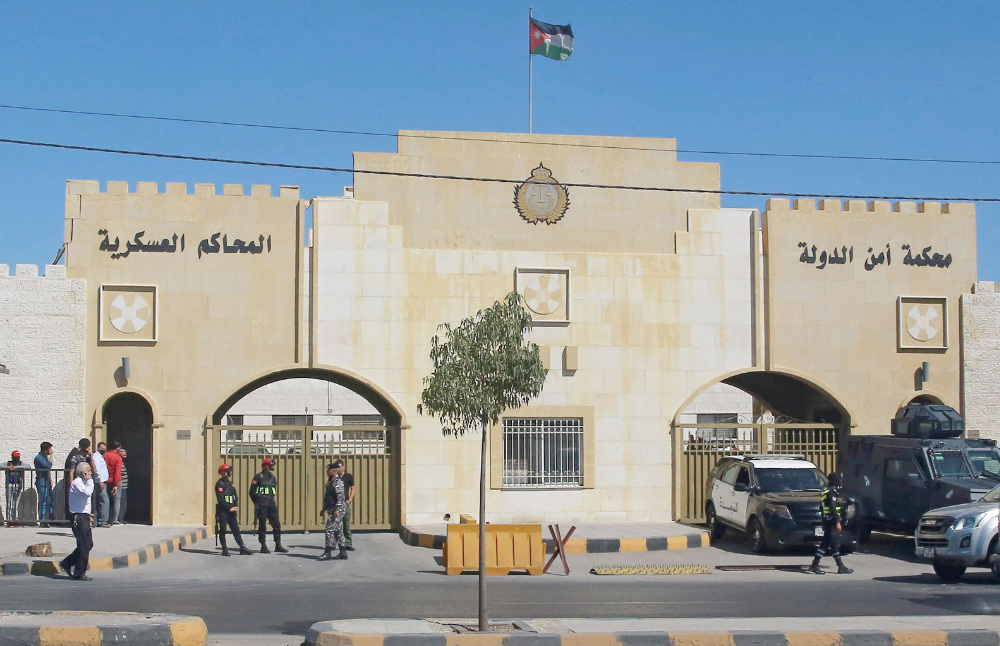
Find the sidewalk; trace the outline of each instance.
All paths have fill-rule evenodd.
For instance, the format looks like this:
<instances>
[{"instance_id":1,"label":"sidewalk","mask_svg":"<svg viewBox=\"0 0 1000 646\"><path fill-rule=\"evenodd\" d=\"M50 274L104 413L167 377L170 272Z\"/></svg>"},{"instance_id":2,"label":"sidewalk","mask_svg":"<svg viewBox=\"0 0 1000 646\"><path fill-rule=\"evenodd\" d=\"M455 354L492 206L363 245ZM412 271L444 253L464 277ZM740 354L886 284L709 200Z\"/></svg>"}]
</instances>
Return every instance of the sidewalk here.
<instances>
[{"instance_id":1,"label":"sidewalk","mask_svg":"<svg viewBox=\"0 0 1000 646\"><path fill-rule=\"evenodd\" d=\"M305 643L310 646L409 644L424 646L488 646L538 646L581 645L592 646L653 645L674 646L928 646L995 646L1000 640L996 618L992 615L949 615L939 616L877 617L723 618L699 619L531 619L490 621L491 625L506 625L507 631L481 634L464 630L464 625L475 624L475 620L364 619L320 622L310 627Z\"/></svg>"},{"instance_id":2,"label":"sidewalk","mask_svg":"<svg viewBox=\"0 0 1000 646\"><path fill-rule=\"evenodd\" d=\"M90 569L98 571L115 569L143 564L208 537L208 529L201 526L154 526L129 524L105 528L93 528L94 547L91 553ZM58 561L75 549L76 541L69 527L51 527L45 528L22 526L0 528L0 572L4 576L27 574L52 574L58 572ZM31 557L24 554L29 545L51 541L53 553L52 557Z\"/></svg>"},{"instance_id":3,"label":"sidewalk","mask_svg":"<svg viewBox=\"0 0 1000 646\"><path fill-rule=\"evenodd\" d=\"M564 540L571 527L577 527L566 544L566 553L602 553L674 550L710 546L709 533L699 526L690 526L675 522L638 522L594 523L560 523L559 528ZM441 549L446 542L448 523L405 525L400 529L400 537L407 545ZM554 543L546 523L542 523L543 540L548 553L554 552Z\"/></svg>"}]
</instances>

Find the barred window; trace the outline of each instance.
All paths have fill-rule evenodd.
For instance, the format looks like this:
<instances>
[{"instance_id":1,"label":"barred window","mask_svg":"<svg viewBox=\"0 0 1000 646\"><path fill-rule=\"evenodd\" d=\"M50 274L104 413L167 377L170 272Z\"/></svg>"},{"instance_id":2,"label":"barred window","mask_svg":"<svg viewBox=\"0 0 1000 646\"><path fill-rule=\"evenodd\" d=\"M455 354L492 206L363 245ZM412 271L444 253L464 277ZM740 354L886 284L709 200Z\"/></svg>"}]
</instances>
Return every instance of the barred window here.
<instances>
[{"instance_id":1,"label":"barred window","mask_svg":"<svg viewBox=\"0 0 1000 646\"><path fill-rule=\"evenodd\" d=\"M583 418L504 418L502 427L503 439L503 487L508 488L554 488L583 486Z\"/></svg>"},{"instance_id":2,"label":"barred window","mask_svg":"<svg viewBox=\"0 0 1000 646\"><path fill-rule=\"evenodd\" d=\"M381 415L373 414L344 414L342 417L342 423L344 426L361 425L367 425L384 426L384 420Z\"/></svg>"},{"instance_id":3,"label":"barred window","mask_svg":"<svg viewBox=\"0 0 1000 646\"><path fill-rule=\"evenodd\" d=\"M242 439L243 432L242 429L226 429L226 440L234 440L238 441ZM242 426L244 422L244 415L227 415L227 419L226 424L233 426Z\"/></svg>"}]
</instances>

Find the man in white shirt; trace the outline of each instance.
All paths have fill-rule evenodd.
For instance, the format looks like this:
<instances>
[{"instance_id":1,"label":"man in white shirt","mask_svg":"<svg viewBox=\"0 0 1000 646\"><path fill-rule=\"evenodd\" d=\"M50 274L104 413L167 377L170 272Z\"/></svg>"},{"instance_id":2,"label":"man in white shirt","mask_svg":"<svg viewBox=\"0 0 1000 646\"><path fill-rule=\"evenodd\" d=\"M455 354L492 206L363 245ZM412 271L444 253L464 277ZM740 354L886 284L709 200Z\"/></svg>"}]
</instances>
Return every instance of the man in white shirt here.
<instances>
[{"instance_id":1,"label":"man in white shirt","mask_svg":"<svg viewBox=\"0 0 1000 646\"><path fill-rule=\"evenodd\" d=\"M91 527L91 500L95 489L91 467L87 462L81 462L75 468L75 477L69 488L69 507L73 533L76 539L77 545L76 549L60 562L60 566L72 579L87 581L92 580L85 575L89 564L89 553L93 546L93 541Z\"/></svg>"},{"instance_id":2,"label":"man in white shirt","mask_svg":"<svg viewBox=\"0 0 1000 646\"><path fill-rule=\"evenodd\" d=\"M109 527L110 499L107 487L110 477L109 470L103 455L107 448L105 442L99 442L97 446L97 451L92 454L94 470L94 481L95 487L94 504L97 527Z\"/></svg>"}]
</instances>

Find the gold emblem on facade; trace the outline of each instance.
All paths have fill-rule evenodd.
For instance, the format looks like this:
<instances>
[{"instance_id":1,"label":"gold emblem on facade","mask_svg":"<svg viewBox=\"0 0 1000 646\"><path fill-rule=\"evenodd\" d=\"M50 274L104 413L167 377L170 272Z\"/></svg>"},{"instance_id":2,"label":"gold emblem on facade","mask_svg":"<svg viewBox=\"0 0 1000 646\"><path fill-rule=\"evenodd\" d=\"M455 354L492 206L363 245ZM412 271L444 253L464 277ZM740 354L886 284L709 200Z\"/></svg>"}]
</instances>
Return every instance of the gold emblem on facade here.
<instances>
[{"instance_id":1,"label":"gold emblem on facade","mask_svg":"<svg viewBox=\"0 0 1000 646\"><path fill-rule=\"evenodd\" d=\"M530 223L535 224L542 222L553 224L564 216L569 204L568 191L552 177L551 171L541 164L531 172L531 177L515 187L514 194L514 203L521 217Z\"/></svg>"}]
</instances>

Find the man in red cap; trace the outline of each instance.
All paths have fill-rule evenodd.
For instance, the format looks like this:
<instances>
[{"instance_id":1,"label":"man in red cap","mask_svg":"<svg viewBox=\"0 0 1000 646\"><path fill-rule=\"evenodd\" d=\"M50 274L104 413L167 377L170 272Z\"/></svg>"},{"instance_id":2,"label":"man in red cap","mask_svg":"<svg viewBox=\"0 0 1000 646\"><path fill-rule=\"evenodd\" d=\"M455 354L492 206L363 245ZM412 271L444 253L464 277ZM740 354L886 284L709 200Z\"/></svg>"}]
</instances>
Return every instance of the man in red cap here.
<instances>
[{"instance_id":1,"label":"man in red cap","mask_svg":"<svg viewBox=\"0 0 1000 646\"><path fill-rule=\"evenodd\" d=\"M6 515L7 525L19 525L18 520L18 504L23 490L24 478L24 471L25 467L21 464L21 459L20 452L15 450L11 455L11 460L6 463Z\"/></svg>"}]
</instances>

